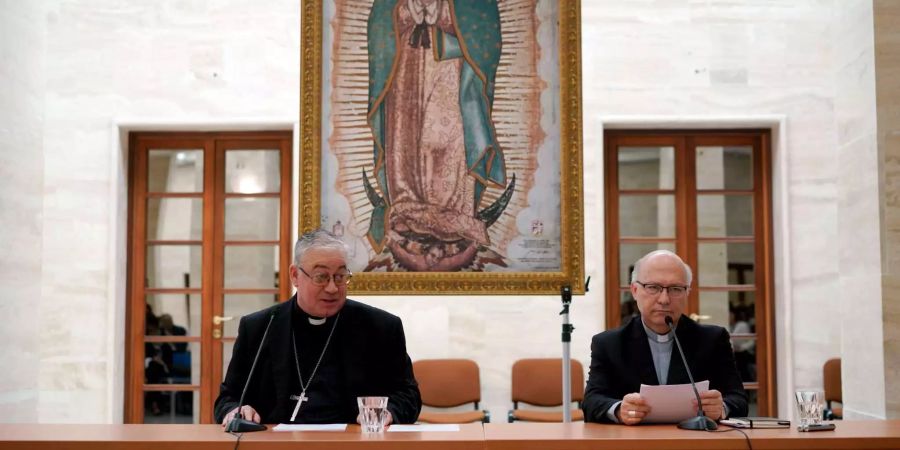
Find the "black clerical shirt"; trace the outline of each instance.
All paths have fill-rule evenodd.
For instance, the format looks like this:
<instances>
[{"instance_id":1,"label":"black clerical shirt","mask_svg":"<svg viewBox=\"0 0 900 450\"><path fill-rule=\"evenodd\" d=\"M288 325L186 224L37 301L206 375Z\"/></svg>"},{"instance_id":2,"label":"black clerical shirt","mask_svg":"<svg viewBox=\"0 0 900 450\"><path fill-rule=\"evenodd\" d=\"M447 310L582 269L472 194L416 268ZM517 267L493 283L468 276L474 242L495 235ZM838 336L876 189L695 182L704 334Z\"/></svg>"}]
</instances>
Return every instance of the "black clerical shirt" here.
<instances>
[{"instance_id":1,"label":"black clerical shirt","mask_svg":"<svg viewBox=\"0 0 900 450\"><path fill-rule=\"evenodd\" d=\"M402 323L399 318L379 309L348 299L341 311L338 323L322 362L306 393L309 399L301 405L296 423L355 423L358 411L356 396L389 396L388 407L396 423L414 423L421 408L421 400L406 347ZM290 398L301 394L291 336L294 331L304 383L309 380L335 319L330 317L324 325L314 326L296 305L296 296L289 300L245 316L241 320L231 360L214 407L216 420L221 422L229 411L237 407L245 384L247 388L244 404L252 406L259 414L263 423L287 423L298 401ZM259 360L252 378L248 381L250 369L260 348ZM265 343L262 338L271 324Z\"/></svg>"},{"instance_id":2,"label":"black clerical shirt","mask_svg":"<svg viewBox=\"0 0 900 450\"><path fill-rule=\"evenodd\" d=\"M304 385L308 385L306 393L308 400L301 405L294 423L339 423L347 421L347 410L352 408L355 399L347 399L345 385L339 366L342 356L341 340L342 326L337 316L328 318L324 324L314 326L310 321L310 316L296 305L292 310L292 326L299 363ZM292 366L294 375L291 384L291 395L300 395L302 391L300 380L296 373L296 362ZM324 347L337 319L337 325L327 348ZM323 360L316 371L315 367L324 348ZM297 400L290 401L292 413Z\"/></svg>"}]
</instances>

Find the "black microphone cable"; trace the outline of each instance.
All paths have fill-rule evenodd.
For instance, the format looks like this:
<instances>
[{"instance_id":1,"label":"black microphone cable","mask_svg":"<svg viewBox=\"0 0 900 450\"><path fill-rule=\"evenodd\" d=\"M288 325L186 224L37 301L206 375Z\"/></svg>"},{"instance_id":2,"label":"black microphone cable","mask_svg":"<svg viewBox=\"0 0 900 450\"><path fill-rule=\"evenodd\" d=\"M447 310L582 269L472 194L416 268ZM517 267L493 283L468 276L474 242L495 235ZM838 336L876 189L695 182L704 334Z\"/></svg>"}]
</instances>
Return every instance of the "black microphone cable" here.
<instances>
[{"instance_id":1,"label":"black microphone cable","mask_svg":"<svg viewBox=\"0 0 900 450\"><path fill-rule=\"evenodd\" d=\"M239 446L243 433L239 433L228 431L229 434L236 437L237 438L235 442L234 450L238 450Z\"/></svg>"},{"instance_id":2,"label":"black microphone cable","mask_svg":"<svg viewBox=\"0 0 900 450\"><path fill-rule=\"evenodd\" d=\"M728 428L730 429L714 430L706 430L707 432L714 433L720 433L733 432L735 431L741 433L745 438L748 450L752 450L752 446L750 438L748 434L744 431L739 428Z\"/></svg>"}]
</instances>

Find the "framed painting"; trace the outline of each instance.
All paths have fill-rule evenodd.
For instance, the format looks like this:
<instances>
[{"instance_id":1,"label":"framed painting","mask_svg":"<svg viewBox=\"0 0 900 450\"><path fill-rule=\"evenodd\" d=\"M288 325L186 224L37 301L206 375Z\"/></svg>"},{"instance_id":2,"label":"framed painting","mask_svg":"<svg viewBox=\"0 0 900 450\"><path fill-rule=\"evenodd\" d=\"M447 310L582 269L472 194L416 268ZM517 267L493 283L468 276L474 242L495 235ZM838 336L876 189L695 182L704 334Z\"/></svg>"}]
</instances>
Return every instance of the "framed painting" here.
<instances>
[{"instance_id":1,"label":"framed painting","mask_svg":"<svg viewBox=\"0 0 900 450\"><path fill-rule=\"evenodd\" d=\"M360 294L557 294L565 284L576 294L583 293L583 233L580 77L580 6L578 0L302 0L299 231L323 228L341 237L349 247L349 264L354 275L351 291Z\"/></svg>"}]
</instances>

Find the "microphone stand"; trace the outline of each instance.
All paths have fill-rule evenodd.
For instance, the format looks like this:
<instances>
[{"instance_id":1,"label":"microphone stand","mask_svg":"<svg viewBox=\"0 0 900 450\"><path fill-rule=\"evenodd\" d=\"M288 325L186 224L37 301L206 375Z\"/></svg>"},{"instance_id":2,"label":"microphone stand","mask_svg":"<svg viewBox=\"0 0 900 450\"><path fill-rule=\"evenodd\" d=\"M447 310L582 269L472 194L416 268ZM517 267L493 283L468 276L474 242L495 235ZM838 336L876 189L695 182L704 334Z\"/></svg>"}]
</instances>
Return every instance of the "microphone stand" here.
<instances>
[{"instance_id":1,"label":"microphone stand","mask_svg":"<svg viewBox=\"0 0 900 450\"><path fill-rule=\"evenodd\" d=\"M679 429L702 431L709 431L717 429L717 424L711 419L705 416L702 407L701 400L683 351L678 338L675 332L674 322L670 317L666 317L665 320L671 331L687 373L698 403L698 416L684 420L677 425Z\"/></svg>"},{"instance_id":2,"label":"microphone stand","mask_svg":"<svg viewBox=\"0 0 900 450\"><path fill-rule=\"evenodd\" d=\"M571 287L568 284L561 287L561 297L563 308L559 314L563 316L562 333L561 337L563 349L562 363L563 417L563 423L569 423L572 421L571 412L572 391L571 378L571 357L570 352L571 334L575 327L569 323L569 309L572 299ZM587 292L590 279L588 276L585 285L585 292Z\"/></svg>"},{"instance_id":3,"label":"microphone stand","mask_svg":"<svg viewBox=\"0 0 900 450\"><path fill-rule=\"evenodd\" d=\"M266 429L266 426L244 418L241 411L249 385L263 347L266 341L266 338L275 315L274 311L270 317L249 372L242 394L239 401L236 413L226 426L225 431L231 433L237 433L261 431Z\"/></svg>"},{"instance_id":4,"label":"microphone stand","mask_svg":"<svg viewBox=\"0 0 900 450\"><path fill-rule=\"evenodd\" d=\"M572 299L571 287L568 285L561 286L561 293L563 309L559 314L563 316L562 333L562 339L563 353L562 360L563 418L563 423L569 423L572 421L571 414L571 400L572 396L571 389L571 360L570 351L571 333L575 327L569 323L569 309Z\"/></svg>"}]
</instances>

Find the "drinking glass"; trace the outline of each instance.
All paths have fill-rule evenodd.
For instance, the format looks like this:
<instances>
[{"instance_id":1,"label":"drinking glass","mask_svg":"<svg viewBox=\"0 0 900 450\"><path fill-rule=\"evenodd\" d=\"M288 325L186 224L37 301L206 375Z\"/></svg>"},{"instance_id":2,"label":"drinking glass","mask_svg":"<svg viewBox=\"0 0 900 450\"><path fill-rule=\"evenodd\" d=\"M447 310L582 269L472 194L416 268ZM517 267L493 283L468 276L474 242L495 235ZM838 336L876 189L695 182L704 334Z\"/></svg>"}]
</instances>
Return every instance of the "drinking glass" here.
<instances>
[{"instance_id":1,"label":"drinking glass","mask_svg":"<svg viewBox=\"0 0 900 450\"><path fill-rule=\"evenodd\" d=\"M386 411L389 397L367 396L363 397L357 397L357 401L359 410L361 427L363 433L380 433L384 432L385 411Z\"/></svg>"},{"instance_id":2,"label":"drinking glass","mask_svg":"<svg viewBox=\"0 0 900 450\"><path fill-rule=\"evenodd\" d=\"M821 423L823 417L824 403L824 394L822 390L808 389L802 389L795 392L799 415L799 431L808 431L810 425Z\"/></svg>"}]
</instances>

